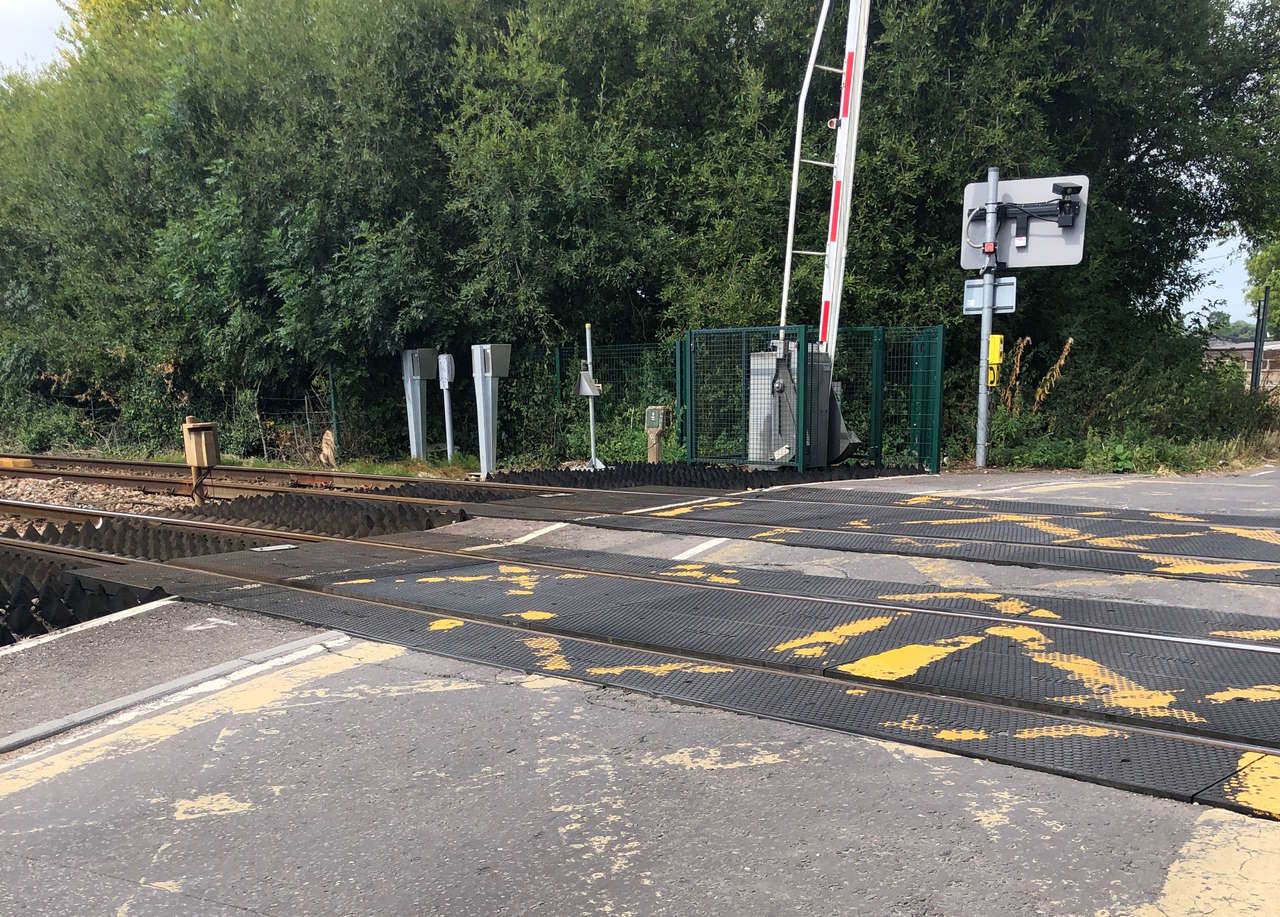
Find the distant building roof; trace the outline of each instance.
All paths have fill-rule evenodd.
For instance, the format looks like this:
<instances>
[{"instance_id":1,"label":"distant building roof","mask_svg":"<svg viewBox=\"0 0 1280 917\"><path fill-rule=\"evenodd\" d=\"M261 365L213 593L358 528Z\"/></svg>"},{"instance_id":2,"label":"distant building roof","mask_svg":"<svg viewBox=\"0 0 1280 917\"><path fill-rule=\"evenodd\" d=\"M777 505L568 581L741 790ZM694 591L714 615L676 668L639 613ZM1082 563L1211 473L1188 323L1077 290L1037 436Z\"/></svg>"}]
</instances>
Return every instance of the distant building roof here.
<instances>
[{"instance_id":1,"label":"distant building roof","mask_svg":"<svg viewBox=\"0 0 1280 917\"><path fill-rule=\"evenodd\" d=\"M1254 341L1235 341L1218 338L1210 338L1207 349L1215 351L1231 351L1242 350L1252 352L1254 345ZM1280 339L1264 341L1264 351L1273 351L1280 350Z\"/></svg>"}]
</instances>

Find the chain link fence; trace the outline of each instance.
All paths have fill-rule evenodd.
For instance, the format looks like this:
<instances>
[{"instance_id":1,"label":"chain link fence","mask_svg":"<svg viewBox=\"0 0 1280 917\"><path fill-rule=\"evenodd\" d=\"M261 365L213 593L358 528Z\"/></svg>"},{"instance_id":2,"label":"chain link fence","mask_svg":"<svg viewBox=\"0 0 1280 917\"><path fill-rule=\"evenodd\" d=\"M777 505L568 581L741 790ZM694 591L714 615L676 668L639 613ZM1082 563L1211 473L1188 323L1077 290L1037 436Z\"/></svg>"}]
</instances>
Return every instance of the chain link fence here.
<instances>
[{"instance_id":1,"label":"chain link fence","mask_svg":"<svg viewBox=\"0 0 1280 917\"><path fill-rule=\"evenodd\" d=\"M833 366L816 346L813 328L792 326L781 330L775 327L691 331L685 342L688 359L685 401L687 457L690 462L727 462L758 465L807 467L825 463L834 446L828 446L829 433L836 431L827 413L834 405L823 399L828 373L845 427L854 436L848 456L882 467L923 467L936 472L940 464L943 345L943 327L912 328L863 326L843 330ZM805 424L797 424L797 405L804 405Z\"/></svg>"},{"instance_id":2,"label":"chain link fence","mask_svg":"<svg viewBox=\"0 0 1280 917\"><path fill-rule=\"evenodd\" d=\"M663 461L809 467L827 463L832 402L821 397L832 386L845 427L854 437L847 457L880 466L939 468L943 328L862 327L843 329L834 365L820 352L813 327L799 326L694 330L678 341L595 345L593 349L594 376L602 388L595 405L597 452L605 462L644 461L647 453L645 408L658 404L669 409L669 426L663 440ZM590 454L587 399L576 394L584 351L579 343L521 348L512 353L510 374L499 385L499 454L504 465L536 468L586 460ZM330 419L327 387L319 383L302 398L258 400L255 411L239 411L238 438L254 441L253 452L284 461L314 461ZM344 455L402 454L408 446L403 400L383 398L375 407L351 392L339 399L339 442ZM459 359L453 391L455 441L462 452L474 452L476 440L474 394L468 355ZM443 452L443 418L438 399L427 399L428 453Z\"/></svg>"}]
</instances>

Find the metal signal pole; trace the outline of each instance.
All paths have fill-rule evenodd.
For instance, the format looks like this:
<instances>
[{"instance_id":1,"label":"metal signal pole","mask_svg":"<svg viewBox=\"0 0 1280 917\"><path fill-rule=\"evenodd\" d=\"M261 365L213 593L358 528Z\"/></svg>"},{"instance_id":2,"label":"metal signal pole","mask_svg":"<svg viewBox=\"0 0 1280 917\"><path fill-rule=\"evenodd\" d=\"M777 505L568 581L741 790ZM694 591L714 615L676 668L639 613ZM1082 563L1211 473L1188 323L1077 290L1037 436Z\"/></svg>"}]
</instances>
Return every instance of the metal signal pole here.
<instances>
[{"instance_id":1,"label":"metal signal pole","mask_svg":"<svg viewBox=\"0 0 1280 917\"><path fill-rule=\"evenodd\" d=\"M989 422L988 352L992 329L997 265L998 210L999 202L999 168L994 166L988 168L988 189L985 220L985 235L983 249L986 259L983 271L983 300L979 349L978 410L976 445L976 467L986 468Z\"/></svg>"}]
</instances>

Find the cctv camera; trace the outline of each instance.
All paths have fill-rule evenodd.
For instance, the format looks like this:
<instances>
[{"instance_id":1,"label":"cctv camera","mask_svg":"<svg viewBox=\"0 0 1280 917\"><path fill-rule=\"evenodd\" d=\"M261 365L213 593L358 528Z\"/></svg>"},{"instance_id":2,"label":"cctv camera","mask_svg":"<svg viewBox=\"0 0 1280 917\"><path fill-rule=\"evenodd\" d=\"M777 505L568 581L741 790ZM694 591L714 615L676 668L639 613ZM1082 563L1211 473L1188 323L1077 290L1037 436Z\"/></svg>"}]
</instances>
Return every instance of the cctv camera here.
<instances>
[{"instance_id":1,"label":"cctv camera","mask_svg":"<svg viewBox=\"0 0 1280 917\"><path fill-rule=\"evenodd\" d=\"M1054 183L1052 186L1053 193L1064 197L1077 195L1081 193L1083 187L1079 184L1069 183Z\"/></svg>"}]
</instances>

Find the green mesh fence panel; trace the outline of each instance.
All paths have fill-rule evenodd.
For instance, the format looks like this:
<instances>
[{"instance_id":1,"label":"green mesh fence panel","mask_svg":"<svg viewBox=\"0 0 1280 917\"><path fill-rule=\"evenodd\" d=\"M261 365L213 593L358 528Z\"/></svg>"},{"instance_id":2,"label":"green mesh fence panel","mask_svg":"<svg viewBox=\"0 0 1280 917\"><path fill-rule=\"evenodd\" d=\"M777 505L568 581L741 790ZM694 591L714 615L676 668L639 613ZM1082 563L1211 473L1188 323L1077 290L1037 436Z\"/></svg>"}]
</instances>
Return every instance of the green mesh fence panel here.
<instances>
[{"instance_id":1,"label":"green mesh fence panel","mask_svg":"<svg viewBox=\"0 0 1280 917\"><path fill-rule=\"evenodd\" d=\"M822 369L813 329L800 325L783 329L787 355L779 366L778 327L713 329L689 332L684 347L683 383L677 390L685 419L686 456L689 461L781 466L822 463L825 438L821 431L823 413L818 402ZM937 472L940 458L943 333L942 326L919 328L865 326L842 329L831 378L845 426L856 440L848 457L885 467L922 467ZM796 435L796 403L806 404L806 437Z\"/></svg>"},{"instance_id":2,"label":"green mesh fence panel","mask_svg":"<svg viewBox=\"0 0 1280 917\"><path fill-rule=\"evenodd\" d=\"M605 462L644 461L647 453L647 437L644 427L644 410L653 404L667 407L674 418L679 416L678 388L679 354L682 341L634 344L593 344L593 376L601 384L601 394L596 400L597 453ZM577 344L560 348L560 452L567 459L586 459L590 454L587 398L575 395L584 352ZM679 445L675 435L666 438L671 461L679 458Z\"/></svg>"}]
</instances>

